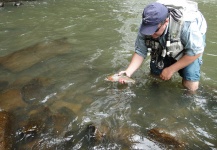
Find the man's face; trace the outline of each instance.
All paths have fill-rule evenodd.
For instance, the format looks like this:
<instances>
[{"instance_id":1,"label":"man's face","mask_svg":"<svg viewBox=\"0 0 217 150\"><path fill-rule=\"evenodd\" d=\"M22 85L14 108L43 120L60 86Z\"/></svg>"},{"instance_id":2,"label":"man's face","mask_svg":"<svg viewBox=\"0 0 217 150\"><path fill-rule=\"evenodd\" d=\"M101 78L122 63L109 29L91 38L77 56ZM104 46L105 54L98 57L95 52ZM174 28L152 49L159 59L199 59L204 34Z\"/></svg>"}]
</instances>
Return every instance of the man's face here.
<instances>
[{"instance_id":1,"label":"man's face","mask_svg":"<svg viewBox=\"0 0 217 150\"><path fill-rule=\"evenodd\" d=\"M164 23L160 23L158 26L158 28L154 34L150 36L152 36L152 38L156 38L155 39L161 36L165 30L168 23L167 19Z\"/></svg>"}]
</instances>

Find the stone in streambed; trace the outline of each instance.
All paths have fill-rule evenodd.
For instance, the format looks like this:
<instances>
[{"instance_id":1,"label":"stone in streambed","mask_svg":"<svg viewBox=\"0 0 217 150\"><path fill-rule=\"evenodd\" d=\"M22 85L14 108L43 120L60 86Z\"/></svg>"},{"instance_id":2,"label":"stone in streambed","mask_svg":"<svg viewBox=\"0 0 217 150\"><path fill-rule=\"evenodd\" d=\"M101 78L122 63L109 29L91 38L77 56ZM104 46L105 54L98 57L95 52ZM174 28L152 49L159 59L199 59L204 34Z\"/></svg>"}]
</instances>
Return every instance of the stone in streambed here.
<instances>
[{"instance_id":1,"label":"stone in streambed","mask_svg":"<svg viewBox=\"0 0 217 150\"><path fill-rule=\"evenodd\" d=\"M12 135L11 130L12 132L11 127L11 116L8 112L4 111L1 111L0 114L0 150L7 150L12 149Z\"/></svg>"},{"instance_id":2,"label":"stone in streambed","mask_svg":"<svg viewBox=\"0 0 217 150\"><path fill-rule=\"evenodd\" d=\"M49 79L43 78L34 78L28 82L21 88L21 92L23 100L28 103L36 103L41 101L48 95L52 92L52 86L53 86Z\"/></svg>"},{"instance_id":3,"label":"stone in streambed","mask_svg":"<svg viewBox=\"0 0 217 150\"><path fill-rule=\"evenodd\" d=\"M27 69L40 62L48 59L54 57L59 54L63 54L68 53L71 49L72 48L71 44L66 41L66 39L60 39L56 40L47 42L41 42L29 47L18 50L15 52L6 56L0 58L0 65L13 72L19 72L23 70Z\"/></svg>"},{"instance_id":4,"label":"stone in streambed","mask_svg":"<svg viewBox=\"0 0 217 150\"><path fill-rule=\"evenodd\" d=\"M154 140L163 144L166 146L171 146L169 147L177 149L179 150L184 149L185 145L185 143L181 141L176 139L175 137L168 133L163 129L158 128L154 128L148 131L148 136Z\"/></svg>"},{"instance_id":5,"label":"stone in streambed","mask_svg":"<svg viewBox=\"0 0 217 150\"><path fill-rule=\"evenodd\" d=\"M26 105L22 99L21 93L20 90L15 89L12 89L8 90L2 93L0 93L0 109L2 109L6 111L12 111L17 108L20 107L25 107Z\"/></svg>"}]
</instances>

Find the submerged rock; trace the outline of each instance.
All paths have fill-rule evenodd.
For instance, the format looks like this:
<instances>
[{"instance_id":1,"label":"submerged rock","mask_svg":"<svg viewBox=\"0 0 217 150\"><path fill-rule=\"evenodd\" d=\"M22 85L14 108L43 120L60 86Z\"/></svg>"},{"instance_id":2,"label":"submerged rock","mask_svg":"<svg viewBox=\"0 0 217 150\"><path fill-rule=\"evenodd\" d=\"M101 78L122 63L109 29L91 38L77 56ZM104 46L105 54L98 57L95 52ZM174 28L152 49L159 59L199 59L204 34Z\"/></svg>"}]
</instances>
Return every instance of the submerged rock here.
<instances>
[{"instance_id":1,"label":"submerged rock","mask_svg":"<svg viewBox=\"0 0 217 150\"><path fill-rule=\"evenodd\" d=\"M46 96L50 94L52 90L52 86L53 86L49 79L43 78L35 78L31 80L24 85L21 90L21 94L24 101L28 103L37 103L43 100Z\"/></svg>"},{"instance_id":2,"label":"submerged rock","mask_svg":"<svg viewBox=\"0 0 217 150\"><path fill-rule=\"evenodd\" d=\"M58 146L69 140L70 136L73 137L73 135L65 135L65 133L70 130L68 130L68 126L73 119L76 117L71 114L67 114L69 113L64 111L59 112L59 111L54 113L47 107L42 106L36 108L30 112L29 111L29 115L28 119L23 120L23 122L19 124L18 128L16 132L16 137L17 149L57 149ZM66 137L64 136L67 136L67 140L65 139Z\"/></svg>"},{"instance_id":3,"label":"submerged rock","mask_svg":"<svg viewBox=\"0 0 217 150\"><path fill-rule=\"evenodd\" d=\"M48 122L50 116L52 116L52 114L49 108L42 106L38 106L34 108L30 108L30 111L26 117L25 115L25 119L19 121L17 127L16 136L17 142L23 142L23 143L27 142L27 143L36 139L41 133L46 131L46 129L51 122L50 121ZM20 118L23 116L16 116ZM28 111L28 109L25 110Z\"/></svg>"},{"instance_id":4,"label":"submerged rock","mask_svg":"<svg viewBox=\"0 0 217 150\"><path fill-rule=\"evenodd\" d=\"M95 125L96 124L89 124L87 127L87 133L88 141L91 146L96 146L101 144L105 144L109 141L110 143L114 143L122 145L122 148L125 149L131 149L132 145L133 147L134 141L132 140L132 136L135 135L135 131L130 128L127 127L117 128L112 129L107 126L101 125L100 127Z\"/></svg>"},{"instance_id":5,"label":"submerged rock","mask_svg":"<svg viewBox=\"0 0 217 150\"><path fill-rule=\"evenodd\" d=\"M6 111L12 111L17 108L20 107L21 107L21 108L26 106L26 102L25 104L23 100L22 101L22 97L20 91L21 90L14 89L10 89L12 90L8 90L2 93L0 93L0 108Z\"/></svg>"},{"instance_id":6,"label":"submerged rock","mask_svg":"<svg viewBox=\"0 0 217 150\"><path fill-rule=\"evenodd\" d=\"M81 110L82 106L83 105L74 103L62 101L57 101L53 103L50 107L50 109L56 111L54 110L59 110L63 108L67 108L76 114L78 114Z\"/></svg>"},{"instance_id":7,"label":"submerged rock","mask_svg":"<svg viewBox=\"0 0 217 150\"><path fill-rule=\"evenodd\" d=\"M12 149L12 137L11 133L12 135L11 130L12 132L11 127L12 123L11 122L11 116L8 112L4 111L1 111L0 114L0 150L8 150Z\"/></svg>"},{"instance_id":8,"label":"submerged rock","mask_svg":"<svg viewBox=\"0 0 217 150\"><path fill-rule=\"evenodd\" d=\"M158 128L154 128L148 131L148 136L155 140L156 141L166 145L166 146L170 146L177 149L184 149L185 145L185 143L178 140L173 136L168 133L165 132L165 130Z\"/></svg>"},{"instance_id":9,"label":"submerged rock","mask_svg":"<svg viewBox=\"0 0 217 150\"><path fill-rule=\"evenodd\" d=\"M93 124L89 124L87 127L87 131L88 141L92 143L93 142L100 142L105 138L106 134L102 132Z\"/></svg>"},{"instance_id":10,"label":"submerged rock","mask_svg":"<svg viewBox=\"0 0 217 150\"><path fill-rule=\"evenodd\" d=\"M47 42L41 42L29 47L22 49L19 50L13 53L6 56L0 58L0 64L7 69L13 72L19 72L23 70L27 69L40 62L48 59L60 54L68 53L71 49L72 48L71 44L66 41L66 39L60 39L56 40Z\"/></svg>"},{"instance_id":11,"label":"submerged rock","mask_svg":"<svg viewBox=\"0 0 217 150\"><path fill-rule=\"evenodd\" d=\"M44 124L41 120L29 120L27 124L16 132L17 136L16 134L17 138L19 138L19 141L31 141L29 140L33 139L41 132L45 125Z\"/></svg>"},{"instance_id":12,"label":"submerged rock","mask_svg":"<svg viewBox=\"0 0 217 150\"><path fill-rule=\"evenodd\" d=\"M9 84L9 82L7 81L1 81L0 79L0 91L4 90Z\"/></svg>"}]
</instances>

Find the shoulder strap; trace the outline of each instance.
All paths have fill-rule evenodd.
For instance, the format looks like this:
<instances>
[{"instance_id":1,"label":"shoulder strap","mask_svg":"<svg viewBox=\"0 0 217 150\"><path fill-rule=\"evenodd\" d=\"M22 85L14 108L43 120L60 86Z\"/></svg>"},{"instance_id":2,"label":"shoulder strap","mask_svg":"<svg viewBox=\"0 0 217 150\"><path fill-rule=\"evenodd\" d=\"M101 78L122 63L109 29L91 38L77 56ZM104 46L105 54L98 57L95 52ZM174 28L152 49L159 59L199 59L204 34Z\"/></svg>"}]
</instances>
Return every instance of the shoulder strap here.
<instances>
[{"instance_id":1,"label":"shoulder strap","mask_svg":"<svg viewBox=\"0 0 217 150\"><path fill-rule=\"evenodd\" d=\"M198 11L198 3L193 1L187 0L157 0L157 2L162 4L166 6L169 9L173 9L180 10L183 14L184 15L189 15L189 12L194 12Z\"/></svg>"}]
</instances>

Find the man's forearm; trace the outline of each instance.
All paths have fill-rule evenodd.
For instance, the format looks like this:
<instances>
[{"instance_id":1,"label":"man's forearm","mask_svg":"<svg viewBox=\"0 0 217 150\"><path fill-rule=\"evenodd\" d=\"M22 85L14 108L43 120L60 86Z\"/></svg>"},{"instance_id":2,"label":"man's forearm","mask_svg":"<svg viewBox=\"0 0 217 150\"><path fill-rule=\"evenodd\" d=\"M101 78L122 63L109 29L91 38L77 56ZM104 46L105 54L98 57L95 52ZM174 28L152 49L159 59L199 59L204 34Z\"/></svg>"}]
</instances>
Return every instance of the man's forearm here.
<instances>
[{"instance_id":1,"label":"man's forearm","mask_svg":"<svg viewBox=\"0 0 217 150\"><path fill-rule=\"evenodd\" d=\"M169 67L173 72L176 72L192 63L193 62L199 57L200 57L201 54L196 54L198 55L192 56L184 55L182 58L175 63Z\"/></svg>"},{"instance_id":2,"label":"man's forearm","mask_svg":"<svg viewBox=\"0 0 217 150\"><path fill-rule=\"evenodd\" d=\"M130 77L141 65L144 59L144 58L136 53L135 52L130 63L127 69L126 70L127 77L128 75Z\"/></svg>"}]
</instances>

